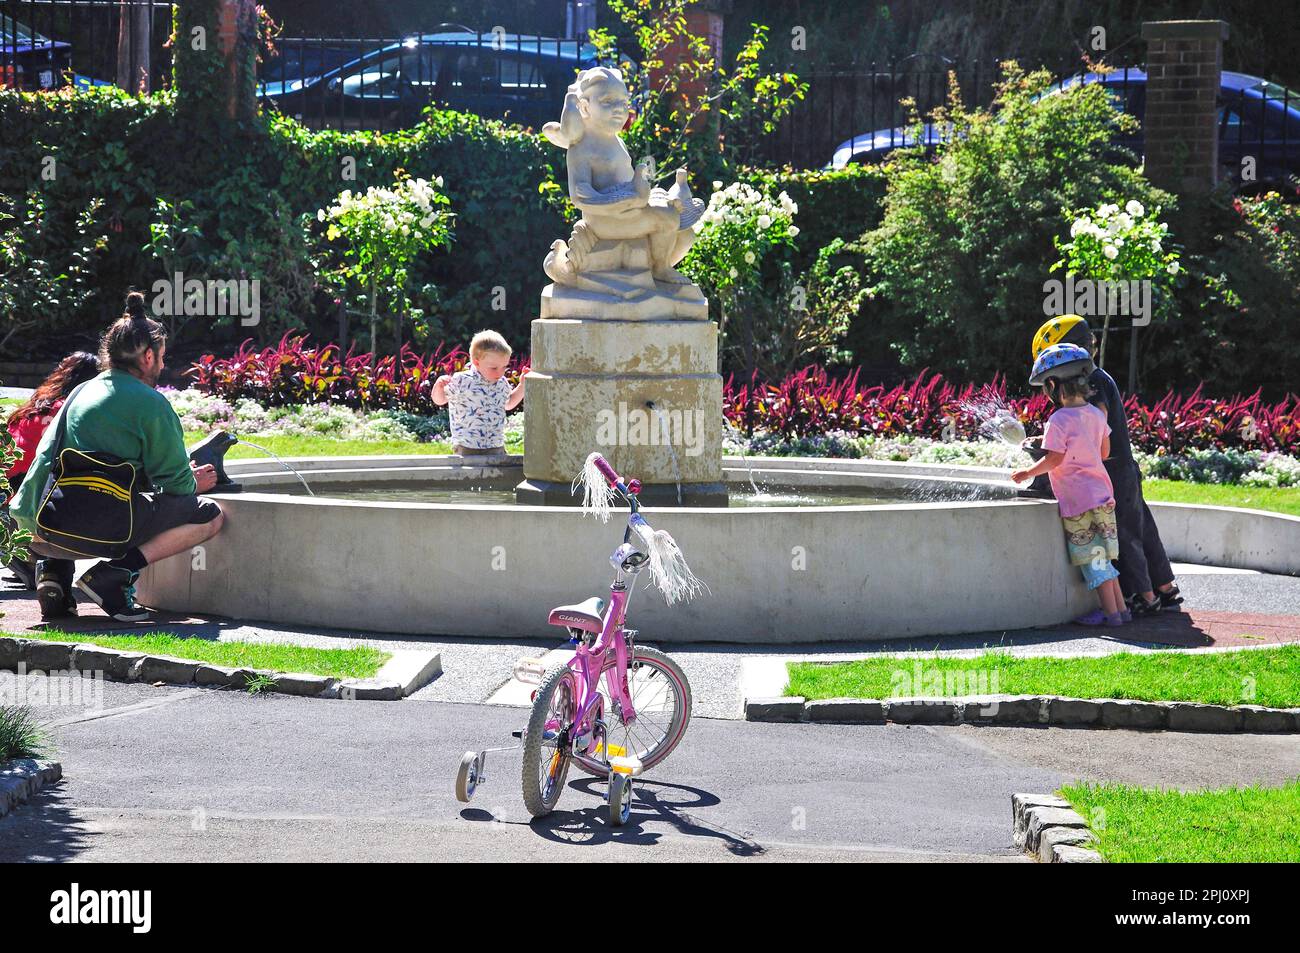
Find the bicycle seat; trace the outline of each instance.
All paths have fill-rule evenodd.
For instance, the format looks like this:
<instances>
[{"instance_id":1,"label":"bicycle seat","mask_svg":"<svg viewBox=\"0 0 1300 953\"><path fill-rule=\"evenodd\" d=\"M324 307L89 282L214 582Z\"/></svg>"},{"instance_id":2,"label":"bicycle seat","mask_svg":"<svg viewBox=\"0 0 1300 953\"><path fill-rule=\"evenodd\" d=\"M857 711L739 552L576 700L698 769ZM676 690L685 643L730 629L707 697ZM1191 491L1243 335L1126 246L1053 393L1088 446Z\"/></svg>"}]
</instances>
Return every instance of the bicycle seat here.
<instances>
[{"instance_id":1,"label":"bicycle seat","mask_svg":"<svg viewBox=\"0 0 1300 953\"><path fill-rule=\"evenodd\" d=\"M551 610L548 620L549 624L574 628L598 634L603 628L603 614L606 603L602 598L594 596L578 604L559 606Z\"/></svg>"}]
</instances>

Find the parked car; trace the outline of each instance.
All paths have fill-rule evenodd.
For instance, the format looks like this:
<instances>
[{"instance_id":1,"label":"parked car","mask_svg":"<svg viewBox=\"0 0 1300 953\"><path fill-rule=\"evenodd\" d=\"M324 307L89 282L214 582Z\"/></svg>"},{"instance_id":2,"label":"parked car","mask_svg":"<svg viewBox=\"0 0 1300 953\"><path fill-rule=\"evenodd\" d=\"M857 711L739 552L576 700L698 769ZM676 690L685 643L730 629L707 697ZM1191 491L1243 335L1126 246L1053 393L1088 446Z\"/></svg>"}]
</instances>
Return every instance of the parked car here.
<instances>
[{"instance_id":1,"label":"parked car","mask_svg":"<svg viewBox=\"0 0 1300 953\"><path fill-rule=\"evenodd\" d=\"M566 91L577 70L597 65L596 48L578 41L517 34L479 34L464 29L420 35L374 49L315 75L277 75L274 67L264 71L259 93L262 101L312 126L338 128L393 128L416 124L428 103L439 102L457 109L537 127L558 116ZM281 43L292 50L293 40Z\"/></svg>"},{"instance_id":2,"label":"parked car","mask_svg":"<svg viewBox=\"0 0 1300 953\"><path fill-rule=\"evenodd\" d=\"M46 38L8 16L0 15L0 88L12 88L30 91L58 88L66 84L66 76L71 68L72 48L70 44Z\"/></svg>"},{"instance_id":3,"label":"parked car","mask_svg":"<svg viewBox=\"0 0 1300 953\"><path fill-rule=\"evenodd\" d=\"M1221 75L1219 99L1220 161L1225 177L1239 178L1243 156L1253 156L1256 161L1256 176L1259 183L1282 182L1290 175L1300 175L1300 93L1248 74L1225 71ZM887 128L853 137L838 146L826 168L842 168L851 163L879 162L896 149L918 145L931 147L944 141L947 130L926 122L917 137L904 128ZM1147 76L1144 70L1132 68L1101 75L1094 72L1070 77L1040 95L1049 96L1085 83L1103 83L1117 108L1140 119L1144 116ZM1115 137L1114 145L1126 147L1141 156L1145 139L1140 129L1133 133Z\"/></svg>"}]
</instances>

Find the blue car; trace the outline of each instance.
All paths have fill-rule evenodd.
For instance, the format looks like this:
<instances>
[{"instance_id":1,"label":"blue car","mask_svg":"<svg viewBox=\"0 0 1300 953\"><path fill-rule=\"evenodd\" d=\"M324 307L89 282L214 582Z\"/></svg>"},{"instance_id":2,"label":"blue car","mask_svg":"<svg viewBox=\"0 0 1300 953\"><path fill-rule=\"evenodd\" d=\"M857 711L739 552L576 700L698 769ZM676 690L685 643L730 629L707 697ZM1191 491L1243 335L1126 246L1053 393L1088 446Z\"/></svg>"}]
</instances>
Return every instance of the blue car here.
<instances>
[{"instance_id":1,"label":"blue car","mask_svg":"<svg viewBox=\"0 0 1300 953\"><path fill-rule=\"evenodd\" d=\"M0 88L11 88L29 91L52 89L65 85L65 76L71 67L72 48L70 44L49 39L7 16L0 15Z\"/></svg>"},{"instance_id":2,"label":"blue car","mask_svg":"<svg viewBox=\"0 0 1300 953\"><path fill-rule=\"evenodd\" d=\"M341 64L310 74L307 63L330 59L330 52L285 40L279 41L284 61L264 67L258 93L263 102L314 127L344 128L398 128L417 124L424 108L433 101L487 117L504 119L535 128L559 115L567 88L579 69L598 65L596 50L590 43L529 35L481 33L461 29L410 37L350 58Z\"/></svg>"},{"instance_id":3,"label":"blue car","mask_svg":"<svg viewBox=\"0 0 1300 953\"><path fill-rule=\"evenodd\" d=\"M1248 74L1225 71L1221 74L1219 101L1220 162L1225 178L1240 180L1243 156L1254 156L1256 180L1261 183L1281 183L1291 175L1300 175L1300 93ZM860 135L839 144L826 168L842 168L851 163L879 162L895 149L920 145L930 147L943 142L949 131L927 122L916 137L903 128L888 128ZM1046 97L1085 83L1102 83L1110 95L1116 108L1141 119L1144 114L1147 74L1141 69L1131 68L1106 74L1089 73L1070 77L1040 95ZM1141 130L1116 137L1114 143L1142 154L1145 139Z\"/></svg>"}]
</instances>

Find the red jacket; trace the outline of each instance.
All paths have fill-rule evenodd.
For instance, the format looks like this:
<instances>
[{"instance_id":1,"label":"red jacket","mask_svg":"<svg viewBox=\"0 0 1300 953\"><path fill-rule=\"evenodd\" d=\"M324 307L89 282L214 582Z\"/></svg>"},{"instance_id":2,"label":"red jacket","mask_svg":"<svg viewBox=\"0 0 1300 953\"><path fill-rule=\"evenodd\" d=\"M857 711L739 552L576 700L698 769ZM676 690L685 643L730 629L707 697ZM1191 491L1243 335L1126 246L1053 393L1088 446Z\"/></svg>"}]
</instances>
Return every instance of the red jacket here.
<instances>
[{"instance_id":1,"label":"red jacket","mask_svg":"<svg viewBox=\"0 0 1300 953\"><path fill-rule=\"evenodd\" d=\"M13 478L26 473L34 458L35 452L46 429L57 414L63 401L59 401L53 405L48 416L35 415L27 417L15 424L9 425L9 431L22 455L19 459L6 473L6 478Z\"/></svg>"}]
</instances>

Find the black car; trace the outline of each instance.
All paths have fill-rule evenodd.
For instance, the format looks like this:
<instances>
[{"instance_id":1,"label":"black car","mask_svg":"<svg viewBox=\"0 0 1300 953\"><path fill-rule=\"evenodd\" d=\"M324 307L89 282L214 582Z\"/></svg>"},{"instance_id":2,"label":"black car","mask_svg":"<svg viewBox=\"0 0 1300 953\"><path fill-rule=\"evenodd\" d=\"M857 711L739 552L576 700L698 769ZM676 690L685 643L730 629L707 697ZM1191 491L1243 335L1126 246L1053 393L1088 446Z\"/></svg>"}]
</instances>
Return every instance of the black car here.
<instances>
[{"instance_id":1,"label":"black car","mask_svg":"<svg viewBox=\"0 0 1300 953\"><path fill-rule=\"evenodd\" d=\"M71 72L72 47L68 43L50 40L9 17L0 15L0 88L12 88L30 91L56 88L66 85L66 78Z\"/></svg>"},{"instance_id":2,"label":"black car","mask_svg":"<svg viewBox=\"0 0 1300 953\"><path fill-rule=\"evenodd\" d=\"M347 129L368 128L387 129L415 125L425 107L434 101L452 108L535 127L558 117L567 88L578 70L597 65L596 48L580 41L522 35L462 30L413 36L375 49L314 75L307 74L307 63L314 57L309 46L295 52L293 39L280 41L284 60L264 67L259 92L262 101L310 126ZM327 57L329 51L322 50L314 56ZM296 62L299 76L290 72Z\"/></svg>"}]
</instances>

